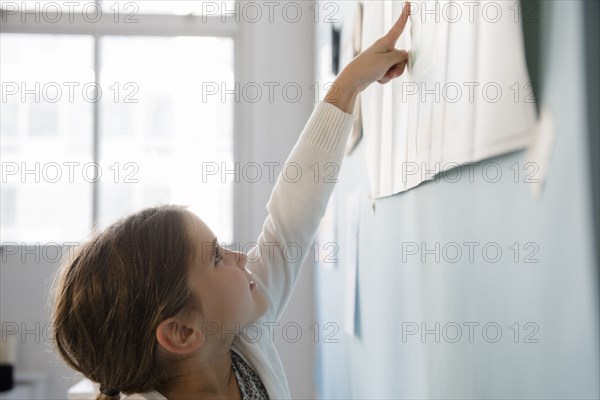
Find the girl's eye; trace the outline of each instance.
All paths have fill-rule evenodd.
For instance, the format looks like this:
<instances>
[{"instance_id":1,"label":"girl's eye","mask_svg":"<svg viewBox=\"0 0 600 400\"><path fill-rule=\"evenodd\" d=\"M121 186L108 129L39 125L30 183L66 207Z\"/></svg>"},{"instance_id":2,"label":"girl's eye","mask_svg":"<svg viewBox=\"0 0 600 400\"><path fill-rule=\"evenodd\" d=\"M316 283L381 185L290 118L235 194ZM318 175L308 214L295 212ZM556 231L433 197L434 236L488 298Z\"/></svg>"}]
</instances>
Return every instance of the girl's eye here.
<instances>
[{"instance_id":1,"label":"girl's eye","mask_svg":"<svg viewBox=\"0 0 600 400\"><path fill-rule=\"evenodd\" d=\"M215 264L217 264L223 260L222 254L221 253L221 249L219 248L218 247L216 251Z\"/></svg>"}]
</instances>

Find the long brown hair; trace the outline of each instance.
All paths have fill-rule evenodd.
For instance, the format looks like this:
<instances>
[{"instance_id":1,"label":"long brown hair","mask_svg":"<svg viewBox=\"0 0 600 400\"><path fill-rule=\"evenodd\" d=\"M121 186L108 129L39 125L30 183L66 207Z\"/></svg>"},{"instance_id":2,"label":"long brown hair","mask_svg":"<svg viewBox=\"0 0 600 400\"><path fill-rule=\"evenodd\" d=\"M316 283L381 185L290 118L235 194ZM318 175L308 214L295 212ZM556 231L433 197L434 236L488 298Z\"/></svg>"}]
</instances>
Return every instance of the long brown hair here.
<instances>
[{"instance_id":1,"label":"long brown hair","mask_svg":"<svg viewBox=\"0 0 600 400\"><path fill-rule=\"evenodd\" d=\"M156 362L157 341L155 332L160 322L179 313L201 312L200 305L192 294L188 279L188 269L194 254L194 244L189 233L189 215L186 206L164 205L144 209L117 221L86 243L79 246L69 260L61 265L54 278L52 293L54 297L52 313L53 339L59 353L68 365L88 378L109 388L116 388L126 394L139 393L158 389L167 383L168 375ZM111 397L99 394L97 400L120 398L120 394Z\"/></svg>"}]
</instances>

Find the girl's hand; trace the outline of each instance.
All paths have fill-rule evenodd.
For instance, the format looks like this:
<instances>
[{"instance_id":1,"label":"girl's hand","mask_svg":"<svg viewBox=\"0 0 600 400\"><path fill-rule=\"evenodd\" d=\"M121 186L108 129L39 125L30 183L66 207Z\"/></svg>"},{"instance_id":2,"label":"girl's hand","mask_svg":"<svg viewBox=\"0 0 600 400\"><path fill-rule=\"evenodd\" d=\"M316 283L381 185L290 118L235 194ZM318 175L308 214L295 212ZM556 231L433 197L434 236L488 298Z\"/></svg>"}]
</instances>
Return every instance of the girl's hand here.
<instances>
[{"instance_id":1,"label":"girl's hand","mask_svg":"<svg viewBox=\"0 0 600 400\"><path fill-rule=\"evenodd\" d=\"M372 83L376 81L380 84L384 84L395 78L401 76L405 69L408 59L408 51L395 49L395 45L406 25L410 12L410 5L407 1L399 18L386 35L379 39L375 43L355 57L341 72L336 79L335 83L325 97L325 101L329 102L348 113L352 113L354 109L354 103L357 95L365 89Z\"/></svg>"}]
</instances>

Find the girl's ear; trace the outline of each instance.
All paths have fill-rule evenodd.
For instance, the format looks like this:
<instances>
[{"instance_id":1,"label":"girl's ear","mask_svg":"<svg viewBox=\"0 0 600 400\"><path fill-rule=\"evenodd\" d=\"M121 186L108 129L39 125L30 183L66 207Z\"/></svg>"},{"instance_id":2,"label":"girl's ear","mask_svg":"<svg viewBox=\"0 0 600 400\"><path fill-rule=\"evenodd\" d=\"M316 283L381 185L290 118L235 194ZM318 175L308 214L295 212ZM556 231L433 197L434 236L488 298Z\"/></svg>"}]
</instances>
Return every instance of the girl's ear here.
<instances>
[{"instance_id":1,"label":"girl's ear","mask_svg":"<svg viewBox=\"0 0 600 400\"><path fill-rule=\"evenodd\" d=\"M162 347L170 352L177 354L188 354L197 350L204 342L204 336L200 329L193 326L187 326L175 317L171 317L161 322L157 328L156 333L157 341Z\"/></svg>"}]
</instances>

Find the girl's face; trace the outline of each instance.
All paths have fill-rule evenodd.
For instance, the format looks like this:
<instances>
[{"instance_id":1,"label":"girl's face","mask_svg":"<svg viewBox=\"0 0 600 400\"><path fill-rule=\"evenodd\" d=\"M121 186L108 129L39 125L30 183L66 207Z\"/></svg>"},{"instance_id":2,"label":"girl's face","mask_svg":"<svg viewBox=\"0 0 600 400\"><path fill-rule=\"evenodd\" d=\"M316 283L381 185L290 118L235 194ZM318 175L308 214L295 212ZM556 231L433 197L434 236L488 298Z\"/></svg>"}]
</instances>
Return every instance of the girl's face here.
<instances>
[{"instance_id":1,"label":"girl's face","mask_svg":"<svg viewBox=\"0 0 600 400\"><path fill-rule=\"evenodd\" d=\"M191 233L196 245L196 256L190 270L191 285L195 294L201 303L204 316L202 323L209 325L204 327L207 334L213 332L224 340L225 336L244 329L246 324L254 322L267 311L267 301L261 287L255 284L251 286L252 274L246 267L247 257L245 253L227 250L221 247L219 243L215 241L216 237L204 222L197 216L190 212L193 221Z\"/></svg>"}]
</instances>

